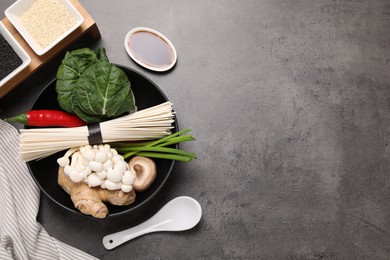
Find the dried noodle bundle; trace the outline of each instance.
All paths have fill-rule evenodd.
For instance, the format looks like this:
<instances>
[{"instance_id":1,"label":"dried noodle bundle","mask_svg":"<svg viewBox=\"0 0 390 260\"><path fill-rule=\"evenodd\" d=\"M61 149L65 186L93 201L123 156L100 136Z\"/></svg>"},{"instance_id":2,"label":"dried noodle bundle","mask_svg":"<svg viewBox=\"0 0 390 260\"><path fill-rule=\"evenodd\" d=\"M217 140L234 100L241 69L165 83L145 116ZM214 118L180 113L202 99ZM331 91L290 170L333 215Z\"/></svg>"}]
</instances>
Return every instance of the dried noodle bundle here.
<instances>
[{"instance_id":1,"label":"dried noodle bundle","mask_svg":"<svg viewBox=\"0 0 390 260\"><path fill-rule=\"evenodd\" d=\"M144 109L131 114L103 122L98 124L100 139L102 143L106 143L122 141L129 141L150 140L157 139L170 134L171 132L174 114L172 107L172 103L168 101L159 105ZM46 128L20 129L20 148L19 152L20 158L24 161L29 161L42 158L63 150L74 147L91 144L91 130L90 126L80 126L82 127L64 128Z\"/></svg>"}]
</instances>

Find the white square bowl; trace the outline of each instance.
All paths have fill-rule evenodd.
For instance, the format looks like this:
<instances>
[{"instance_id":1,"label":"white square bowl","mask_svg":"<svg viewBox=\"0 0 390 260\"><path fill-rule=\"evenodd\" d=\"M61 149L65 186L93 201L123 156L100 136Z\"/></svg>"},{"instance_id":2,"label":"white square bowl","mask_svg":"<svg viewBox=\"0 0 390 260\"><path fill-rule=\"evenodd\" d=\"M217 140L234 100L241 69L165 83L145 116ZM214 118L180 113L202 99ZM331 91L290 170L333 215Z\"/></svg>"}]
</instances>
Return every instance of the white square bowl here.
<instances>
[{"instance_id":1,"label":"white square bowl","mask_svg":"<svg viewBox=\"0 0 390 260\"><path fill-rule=\"evenodd\" d=\"M4 78L0 80L0 87L1 87L12 78L15 76L25 68L31 63L31 59L29 55L27 53L15 39L2 22L0 20L0 33L3 37L8 43L21 60L22 64L20 65ZM0 63L2 62L1 60Z\"/></svg>"},{"instance_id":2,"label":"white square bowl","mask_svg":"<svg viewBox=\"0 0 390 260\"><path fill-rule=\"evenodd\" d=\"M84 21L83 17L69 0L59 0L66 8L71 15L75 18L76 22L73 26L52 42L44 48L34 39L28 31L23 25L20 20L20 16L32 6L38 0L18 0L13 4L5 10L5 14L8 19L21 35L24 39L34 51L37 55L41 56L47 52L66 37L80 26ZM41 17L36 17L36 19L41 19Z\"/></svg>"}]
</instances>

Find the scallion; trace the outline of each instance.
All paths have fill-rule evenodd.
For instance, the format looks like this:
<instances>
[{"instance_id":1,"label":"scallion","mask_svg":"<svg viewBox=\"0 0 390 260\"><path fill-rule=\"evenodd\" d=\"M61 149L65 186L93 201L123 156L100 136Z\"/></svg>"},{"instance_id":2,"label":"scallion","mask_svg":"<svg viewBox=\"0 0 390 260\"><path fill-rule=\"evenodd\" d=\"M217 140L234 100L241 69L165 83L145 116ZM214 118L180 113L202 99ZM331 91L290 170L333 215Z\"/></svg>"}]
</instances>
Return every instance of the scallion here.
<instances>
[{"instance_id":1,"label":"scallion","mask_svg":"<svg viewBox=\"0 0 390 260\"><path fill-rule=\"evenodd\" d=\"M167 147L172 145L177 144L188 141L194 141L195 139L191 134L182 135L191 131L190 129L186 129L172 134L157 140L149 141L147 142L117 143L110 145L113 147L126 159L130 157L135 155L156 158L175 160L181 161L188 162L197 157L195 154L175 148Z\"/></svg>"}]
</instances>

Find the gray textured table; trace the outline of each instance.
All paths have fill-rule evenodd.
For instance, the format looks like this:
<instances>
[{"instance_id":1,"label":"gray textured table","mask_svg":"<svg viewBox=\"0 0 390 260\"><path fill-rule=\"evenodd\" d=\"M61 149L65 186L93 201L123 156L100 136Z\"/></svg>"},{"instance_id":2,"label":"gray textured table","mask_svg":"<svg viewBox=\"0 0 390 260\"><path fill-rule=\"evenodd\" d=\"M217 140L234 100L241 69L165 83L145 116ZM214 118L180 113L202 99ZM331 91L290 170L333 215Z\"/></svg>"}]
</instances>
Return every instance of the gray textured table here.
<instances>
[{"instance_id":1,"label":"gray textured table","mask_svg":"<svg viewBox=\"0 0 390 260\"><path fill-rule=\"evenodd\" d=\"M80 42L78 46L94 48L105 47L112 62L135 68L155 81L174 104L181 128L191 128L198 141L183 145L184 149L197 153L198 159L188 164L178 163L165 188L148 207L137 214L106 221L76 216L62 209L42 195L38 219L52 236L103 259L390 259L390 20L390 2L384 1L234 1L230 0L206 1L132 1L126 0L104 1L82 0L82 4L96 21L103 37L96 43ZM130 227L145 220L171 199L181 195L193 196L202 204L204 215L197 228L181 233L155 233L134 240L112 251L105 251L100 240L108 233ZM128 30L140 26L152 27L168 36L176 47L179 59L175 70L162 74L149 72L135 64L127 55L123 46L123 40ZM55 60L0 100L1 117L25 111L36 95L54 76L59 60ZM4 11L13 1L1 0L0 10Z\"/></svg>"}]
</instances>

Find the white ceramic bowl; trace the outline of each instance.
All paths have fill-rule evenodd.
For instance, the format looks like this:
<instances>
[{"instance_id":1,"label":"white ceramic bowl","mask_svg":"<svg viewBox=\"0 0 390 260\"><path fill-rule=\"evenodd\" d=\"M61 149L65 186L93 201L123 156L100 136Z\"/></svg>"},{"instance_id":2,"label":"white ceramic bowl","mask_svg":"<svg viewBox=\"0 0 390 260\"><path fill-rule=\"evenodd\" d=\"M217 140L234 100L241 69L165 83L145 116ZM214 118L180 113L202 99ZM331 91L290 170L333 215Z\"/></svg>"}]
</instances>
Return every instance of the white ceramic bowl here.
<instances>
[{"instance_id":1,"label":"white ceramic bowl","mask_svg":"<svg viewBox=\"0 0 390 260\"><path fill-rule=\"evenodd\" d=\"M128 32L124 40L124 46L128 54L135 62L141 66L154 71L161 72L169 70L174 66L177 60L177 53L175 48L171 41L165 36L161 33L153 29L145 27L136 27ZM160 43L163 42L166 46L163 48L168 48L170 52L171 56L169 60L166 64L160 65L153 64L153 62L149 62L142 58L142 55L130 47L130 43L132 38L135 34L140 32L144 33L148 33L151 35L155 36L161 40ZM142 39L146 42L139 42L139 43L143 49L142 52L146 52L150 55L158 54L156 56L163 54L158 50L158 46L154 45L153 42L147 42L148 39Z\"/></svg>"},{"instance_id":2,"label":"white ceramic bowl","mask_svg":"<svg viewBox=\"0 0 390 260\"><path fill-rule=\"evenodd\" d=\"M19 57L22 60L22 64L14 70L4 78L0 80L0 87L1 87L12 78L15 76L29 65L31 61L31 59L27 53L20 45L0 20L0 33L3 37L13 49L14 51Z\"/></svg>"},{"instance_id":3,"label":"white ceramic bowl","mask_svg":"<svg viewBox=\"0 0 390 260\"><path fill-rule=\"evenodd\" d=\"M37 55L42 55L49 51L52 48L80 26L84 21L83 17L73 5L69 0L59 0L66 8L71 15L75 18L76 22L71 28L66 31L61 35L44 48L35 40L23 25L20 20L20 16L32 6L37 0L18 0L13 4L5 10L5 14L12 24L14 26ZM40 17L36 17L36 19L40 19Z\"/></svg>"}]
</instances>

